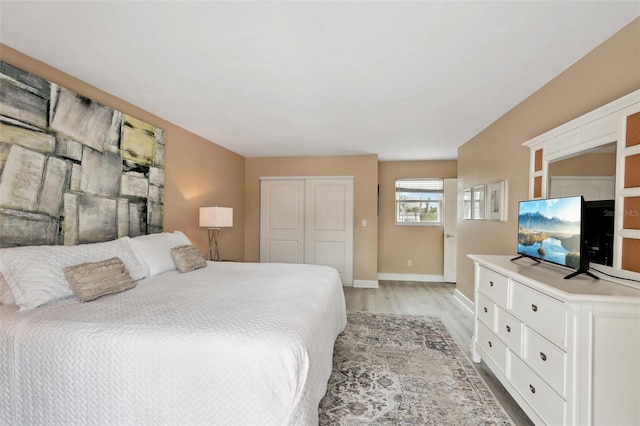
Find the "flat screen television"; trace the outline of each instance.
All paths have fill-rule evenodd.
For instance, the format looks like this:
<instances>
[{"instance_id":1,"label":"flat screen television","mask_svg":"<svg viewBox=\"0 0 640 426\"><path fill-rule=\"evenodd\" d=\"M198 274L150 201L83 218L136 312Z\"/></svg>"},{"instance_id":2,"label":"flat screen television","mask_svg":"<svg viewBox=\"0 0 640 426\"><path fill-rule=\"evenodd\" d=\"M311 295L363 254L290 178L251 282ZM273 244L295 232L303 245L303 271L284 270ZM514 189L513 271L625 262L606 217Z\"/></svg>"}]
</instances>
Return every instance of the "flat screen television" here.
<instances>
[{"instance_id":1,"label":"flat screen television","mask_svg":"<svg viewBox=\"0 0 640 426\"><path fill-rule=\"evenodd\" d=\"M525 257L538 261L545 261L577 270L564 278L568 279L582 273L597 279L595 275L588 272L589 264L585 251L584 236L584 223L585 205L582 196L519 201L517 254L521 255L513 259L514 260Z\"/></svg>"}]
</instances>

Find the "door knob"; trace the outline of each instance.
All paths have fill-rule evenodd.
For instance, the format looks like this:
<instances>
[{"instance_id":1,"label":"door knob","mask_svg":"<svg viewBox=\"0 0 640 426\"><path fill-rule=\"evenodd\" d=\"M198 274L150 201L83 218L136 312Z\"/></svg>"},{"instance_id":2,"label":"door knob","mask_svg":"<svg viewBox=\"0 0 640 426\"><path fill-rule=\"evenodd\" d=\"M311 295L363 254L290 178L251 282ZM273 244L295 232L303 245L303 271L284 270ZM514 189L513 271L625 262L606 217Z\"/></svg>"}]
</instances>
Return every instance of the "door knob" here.
<instances>
[{"instance_id":1,"label":"door knob","mask_svg":"<svg viewBox=\"0 0 640 426\"><path fill-rule=\"evenodd\" d=\"M449 234L445 234L445 238L450 238L455 237L455 235Z\"/></svg>"}]
</instances>

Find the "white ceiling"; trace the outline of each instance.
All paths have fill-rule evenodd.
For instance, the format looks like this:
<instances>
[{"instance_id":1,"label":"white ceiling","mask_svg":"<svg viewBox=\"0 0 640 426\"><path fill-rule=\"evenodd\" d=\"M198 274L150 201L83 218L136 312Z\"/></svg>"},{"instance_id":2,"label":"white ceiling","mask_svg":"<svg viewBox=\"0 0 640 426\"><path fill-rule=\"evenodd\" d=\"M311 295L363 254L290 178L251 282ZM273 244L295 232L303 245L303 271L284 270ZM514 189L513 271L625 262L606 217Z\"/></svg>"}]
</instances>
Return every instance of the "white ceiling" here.
<instances>
[{"instance_id":1,"label":"white ceiling","mask_svg":"<svg viewBox=\"0 0 640 426\"><path fill-rule=\"evenodd\" d=\"M639 15L640 1L502 1L270 2L78 2L0 1L0 41L244 156L268 156L378 154L381 160L456 159L457 148Z\"/></svg>"}]
</instances>

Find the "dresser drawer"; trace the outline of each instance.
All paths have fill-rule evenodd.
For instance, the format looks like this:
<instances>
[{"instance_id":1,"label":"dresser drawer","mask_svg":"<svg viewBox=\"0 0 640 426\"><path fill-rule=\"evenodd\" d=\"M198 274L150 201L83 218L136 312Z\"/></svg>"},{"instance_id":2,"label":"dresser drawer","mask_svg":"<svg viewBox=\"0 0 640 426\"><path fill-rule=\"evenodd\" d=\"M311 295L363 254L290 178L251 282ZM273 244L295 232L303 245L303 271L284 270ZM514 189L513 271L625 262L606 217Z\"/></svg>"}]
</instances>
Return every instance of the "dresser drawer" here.
<instances>
[{"instance_id":1,"label":"dresser drawer","mask_svg":"<svg viewBox=\"0 0 640 426\"><path fill-rule=\"evenodd\" d=\"M525 359L535 370L563 396L566 396L565 382L566 354L565 352L537 333L529 328L525 327L524 334Z\"/></svg>"},{"instance_id":2,"label":"dresser drawer","mask_svg":"<svg viewBox=\"0 0 640 426\"><path fill-rule=\"evenodd\" d=\"M484 267L479 267L478 286L480 291L496 302L498 305L506 306L507 302L508 282L508 278Z\"/></svg>"},{"instance_id":3,"label":"dresser drawer","mask_svg":"<svg viewBox=\"0 0 640 426\"><path fill-rule=\"evenodd\" d=\"M488 327L493 330L495 326L495 306L494 302L490 300L482 294L478 293L478 302L477 300L478 313L477 314L479 319Z\"/></svg>"},{"instance_id":4,"label":"dresser drawer","mask_svg":"<svg viewBox=\"0 0 640 426\"><path fill-rule=\"evenodd\" d=\"M563 303L540 292L514 281L512 284L512 299L511 310L513 314L524 320L525 324L529 325L544 335L552 339L557 343L565 347L566 307Z\"/></svg>"},{"instance_id":5,"label":"dresser drawer","mask_svg":"<svg viewBox=\"0 0 640 426\"><path fill-rule=\"evenodd\" d=\"M499 307L496 310L496 331L498 336L515 352L520 356L522 353L522 323L503 309Z\"/></svg>"},{"instance_id":6,"label":"dresser drawer","mask_svg":"<svg viewBox=\"0 0 640 426\"><path fill-rule=\"evenodd\" d=\"M518 392L529 404L536 412L546 425L560 425L565 424L565 408L566 404L563 398L559 395L517 357L509 352L509 377L511 382Z\"/></svg>"},{"instance_id":7,"label":"dresser drawer","mask_svg":"<svg viewBox=\"0 0 640 426\"><path fill-rule=\"evenodd\" d=\"M506 356L507 348L488 328L481 323L477 322L477 343L488 355L493 363L506 375Z\"/></svg>"}]
</instances>

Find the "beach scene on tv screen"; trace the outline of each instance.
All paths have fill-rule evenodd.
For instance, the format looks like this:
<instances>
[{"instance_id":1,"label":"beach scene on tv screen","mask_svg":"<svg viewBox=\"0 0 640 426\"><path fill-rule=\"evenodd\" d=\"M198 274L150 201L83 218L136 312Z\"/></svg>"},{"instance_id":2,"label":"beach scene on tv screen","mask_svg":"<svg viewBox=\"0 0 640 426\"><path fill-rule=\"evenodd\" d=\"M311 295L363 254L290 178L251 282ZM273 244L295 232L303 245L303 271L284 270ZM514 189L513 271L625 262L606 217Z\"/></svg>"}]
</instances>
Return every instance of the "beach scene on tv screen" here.
<instances>
[{"instance_id":1,"label":"beach scene on tv screen","mask_svg":"<svg viewBox=\"0 0 640 426\"><path fill-rule=\"evenodd\" d=\"M580 267L581 200L580 196L570 198L564 198L521 202L519 208L518 253L577 269Z\"/></svg>"}]
</instances>

